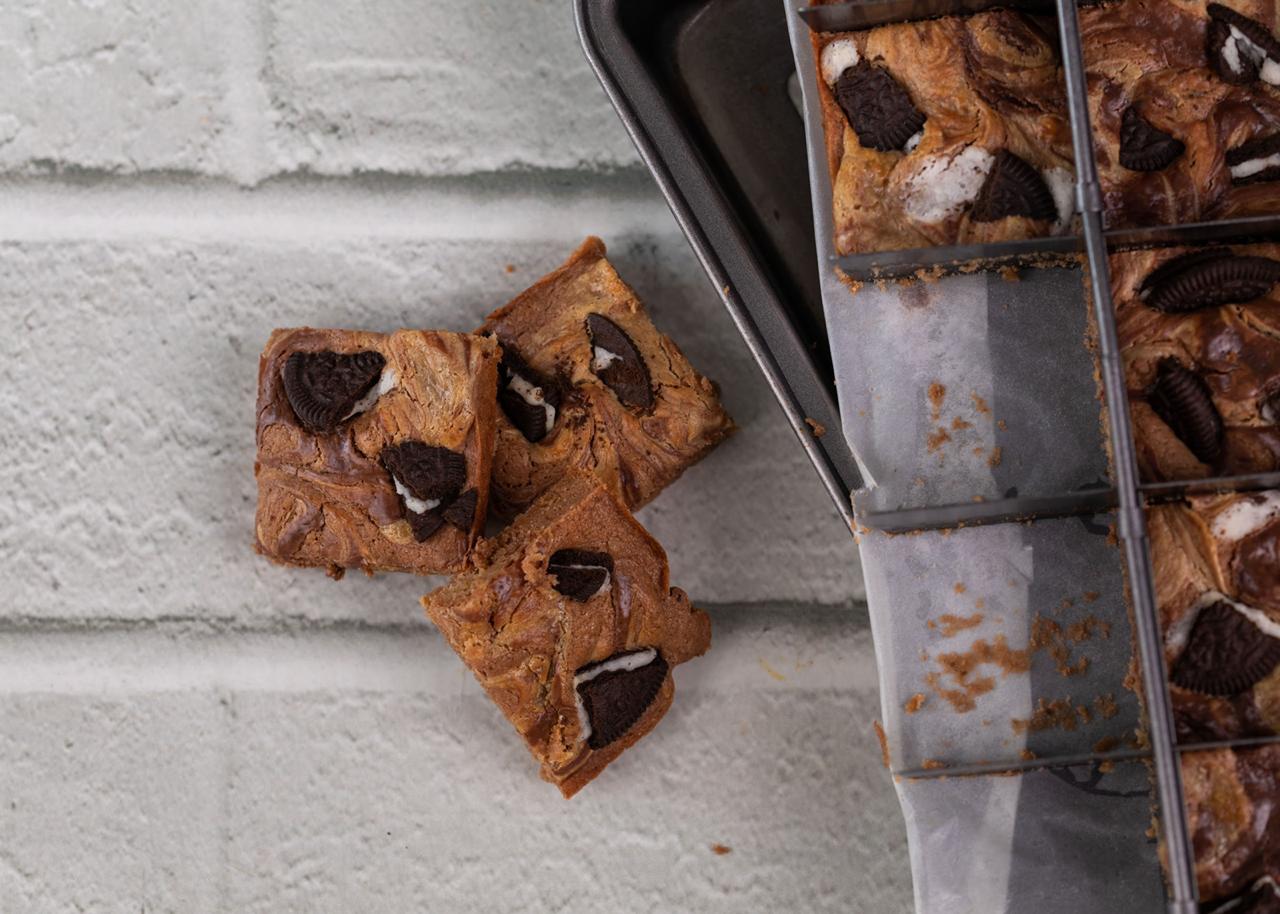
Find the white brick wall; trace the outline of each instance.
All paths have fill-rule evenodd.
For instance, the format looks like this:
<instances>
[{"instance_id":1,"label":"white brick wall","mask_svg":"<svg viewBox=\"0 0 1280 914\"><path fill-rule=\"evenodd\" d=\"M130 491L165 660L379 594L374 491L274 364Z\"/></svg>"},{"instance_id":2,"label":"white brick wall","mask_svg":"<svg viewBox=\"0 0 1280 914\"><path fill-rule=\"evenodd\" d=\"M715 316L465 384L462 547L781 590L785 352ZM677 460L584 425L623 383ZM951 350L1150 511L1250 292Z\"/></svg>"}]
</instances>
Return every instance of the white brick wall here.
<instances>
[{"instance_id":1,"label":"white brick wall","mask_svg":"<svg viewBox=\"0 0 1280 914\"><path fill-rule=\"evenodd\" d=\"M0 315L0 568L0 911L906 910L910 906L899 818L868 726L877 706L855 551L816 477L580 55L566 0L422 3L409 0L0 0ZM427 623L415 602L428 583L399 575L341 581L272 566L251 554L253 401L258 348L274 325L468 327L556 263L589 231L605 237L619 266L697 365L719 381L742 431L642 513L671 555L674 580L716 616L715 648L678 675L681 700L655 734L570 805L538 780L523 748Z\"/></svg>"}]
</instances>

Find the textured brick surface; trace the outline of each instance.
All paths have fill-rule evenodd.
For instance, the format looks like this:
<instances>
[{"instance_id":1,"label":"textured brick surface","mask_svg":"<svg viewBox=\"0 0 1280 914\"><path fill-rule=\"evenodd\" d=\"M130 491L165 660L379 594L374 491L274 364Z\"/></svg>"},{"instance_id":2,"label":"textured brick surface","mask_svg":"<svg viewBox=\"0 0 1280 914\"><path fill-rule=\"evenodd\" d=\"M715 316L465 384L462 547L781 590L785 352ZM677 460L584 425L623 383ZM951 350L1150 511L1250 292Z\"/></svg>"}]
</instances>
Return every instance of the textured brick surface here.
<instances>
[{"instance_id":1,"label":"textured brick surface","mask_svg":"<svg viewBox=\"0 0 1280 914\"><path fill-rule=\"evenodd\" d=\"M0 753L6 762L0 802L6 849L0 857L0 895L20 910L274 912L563 910L567 911L909 910L901 821L868 722L877 712L868 632L843 612L780 614L742 609L716 614L716 650L677 673L677 702L659 727L571 803L541 781L524 747L435 633L340 631L244 636L161 630L0 636ZM11 673L19 660L28 670L20 683Z\"/></svg>"}]
</instances>

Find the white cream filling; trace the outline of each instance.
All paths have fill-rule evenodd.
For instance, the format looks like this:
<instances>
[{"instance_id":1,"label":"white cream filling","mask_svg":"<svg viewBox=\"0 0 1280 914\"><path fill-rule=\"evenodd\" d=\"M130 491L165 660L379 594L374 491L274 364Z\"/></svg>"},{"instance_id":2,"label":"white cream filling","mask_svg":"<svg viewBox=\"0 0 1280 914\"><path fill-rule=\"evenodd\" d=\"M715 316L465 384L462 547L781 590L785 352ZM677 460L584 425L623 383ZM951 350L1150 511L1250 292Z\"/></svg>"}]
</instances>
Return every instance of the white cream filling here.
<instances>
[{"instance_id":1,"label":"white cream filling","mask_svg":"<svg viewBox=\"0 0 1280 914\"><path fill-rule=\"evenodd\" d=\"M1058 217L1053 227L1054 234L1061 234L1069 228L1075 211L1075 175L1067 169L1055 167L1043 173L1044 177L1054 199Z\"/></svg>"},{"instance_id":2,"label":"white cream filling","mask_svg":"<svg viewBox=\"0 0 1280 914\"><path fill-rule=\"evenodd\" d=\"M1280 152L1269 156L1248 160L1237 165L1229 167L1231 176L1236 179L1246 179L1274 167L1280 166Z\"/></svg>"},{"instance_id":3,"label":"white cream filling","mask_svg":"<svg viewBox=\"0 0 1280 914\"><path fill-rule=\"evenodd\" d=\"M379 382L362 397L343 418L343 421L370 409L382 395L388 392L395 386L397 379L395 369L387 367L381 373Z\"/></svg>"},{"instance_id":4,"label":"white cream filling","mask_svg":"<svg viewBox=\"0 0 1280 914\"><path fill-rule=\"evenodd\" d=\"M1230 37L1223 45L1223 58L1234 73L1243 73L1243 60L1247 59L1251 63L1259 67L1260 77L1266 82L1272 85L1280 85L1280 63L1269 58L1265 50L1254 42L1234 25L1230 25Z\"/></svg>"},{"instance_id":5,"label":"white cream filling","mask_svg":"<svg viewBox=\"0 0 1280 914\"><path fill-rule=\"evenodd\" d=\"M911 177L904 183L906 213L914 220L922 222L939 222L957 214L973 201L980 190L994 161L993 154L977 146L970 146L952 157L938 156L926 158Z\"/></svg>"},{"instance_id":6,"label":"white cream filling","mask_svg":"<svg viewBox=\"0 0 1280 914\"><path fill-rule=\"evenodd\" d=\"M530 406L541 406L545 413L545 428L548 432L555 425L556 410L554 406L546 401L543 389L539 386L534 385L519 375L513 373L507 387L516 393Z\"/></svg>"},{"instance_id":7,"label":"white cream filling","mask_svg":"<svg viewBox=\"0 0 1280 914\"><path fill-rule=\"evenodd\" d=\"M1235 601L1215 590L1208 590L1194 603L1188 615L1168 629L1165 638L1166 645L1176 657L1184 650L1192 628L1200 613L1209 606L1219 602L1224 602L1242 615L1268 636L1280 639L1280 625L1263 612Z\"/></svg>"},{"instance_id":8,"label":"white cream filling","mask_svg":"<svg viewBox=\"0 0 1280 914\"><path fill-rule=\"evenodd\" d=\"M593 347L593 357L592 368L594 372L599 373L607 369L613 362L621 360L621 356L597 345Z\"/></svg>"},{"instance_id":9,"label":"white cream filling","mask_svg":"<svg viewBox=\"0 0 1280 914\"><path fill-rule=\"evenodd\" d=\"M393 476L392 480L396 491L402 498L406 507L411 511L418 514L423 514L433 510L441 504L441 499L431 499L425 500L416 498L406 486L397 478Z\"/></svg>"},{"instance_id":10,"label":"white cream filling","mask_svg":"<svg viewBox=\"0 0 1280 914\"><path fill-rule=\"evenodd\" d=\"M821 70L823 78L828 85L834 85L845 70L858 64L861 59L853 40L841 39L829 43L823 49L821 55Z\"/></svg>"},{"instance_id":11,"label":"white cream filling","mask_svg":"<svg viewBox=\"0 0 1280 914\"><path fill-rule=\"evenodd\" d=\"M588 670L574 676L574 690L577 714L580 726L579 741L584 742L591 736L592 730L578 687L604 673L617 670L632 671L643 667L654 661L657 655L656 648L647 648L618 656L594 666Z\"/></svg>"},{"instance_id":12,"label":"white cream filling","mask_svg":"<svg viewBox=\"0 0 1280 914\"><path fill-rule=\"evenodd\" d=\"M925 130L921 129L911 136L907 141L903 147L903 152L908 154L914 151L919 145L923 139Z\"/></svg>"},{"instance_id":13,"label":"white cream filling","mask_svg":"<svg viewBox=\"0 0 1280 914\"><path fill-rule=\"evenodd\" d=\"M1275 897L1280 898L1280 887L1272 877L1264 876L1255 882L1251 887L1251 892L1260 892L1269 887ZM1228 914L1243 904L1245 899L1241 897L1232 900L1213 910L1210 914Z\"/></svg>"},{"instance_id":14,"label":"white cream filling","mask_svg":"<svg viewBox=\"0 0 1280 914\"><path fill-rule=\"evenodd\" d=\"M1264 494L1254 495L1233 503L1226 509L1216 516L1211 527L1212 533L1216 538L1231 541L1238 541L1262 529L1280 516L1280 492L1270 492Z\"/></svg>"}]
</instances>

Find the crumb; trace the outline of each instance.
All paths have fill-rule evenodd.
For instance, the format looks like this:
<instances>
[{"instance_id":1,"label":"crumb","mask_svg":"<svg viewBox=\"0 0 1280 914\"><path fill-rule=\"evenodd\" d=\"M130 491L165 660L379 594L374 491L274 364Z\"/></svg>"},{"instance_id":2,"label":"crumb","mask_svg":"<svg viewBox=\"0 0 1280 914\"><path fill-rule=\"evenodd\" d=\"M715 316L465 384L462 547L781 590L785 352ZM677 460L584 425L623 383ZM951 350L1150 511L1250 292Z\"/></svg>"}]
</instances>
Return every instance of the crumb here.
<instances>
[{"instance_id":1,"label":"crumb","mask_svg":"<svg viewBox=\"0 0 1280 914\"><path fill-rule=\"evenodd\" d=\"M946 387L936 380L930 384L927 393L931 408L932 417L935 422L939 419L943 402L946 394Z\"/></svg>"},{"instance_id":2,"label":"crumb","mask_svg":"<svg viewBox=\"0 0 1280 914\"><path fill-rule=\"evenodd\" d=\"M904 711L908 714L917 714L927 701L927 696L923 693L915 693L904 705Z\"/></svg>"},{"instance_id":3,"label":"crumb","mask_svg":"<svg viewBox=\"0 0 1280 914\"><path fill-rule=\"evenodd\" d=\"M951 424L951 429L958 431L973 428L972 424L964 420L959 417L955 417Z\"/></svg>"},{"instance_id":4,"label":"crumb","mask_svg":"<svg viewBox=\"0 0 1280 914\"><path fill-rule=\"evenodd\" d=\"M1000 467L1002 460L1002 447L998 446L993 447L990 455L987 461L989 467L993 468Z\"/></svg>"},{"instance_id":5,"label":"crumb","mask_svg":"<svg viewBox=\"0 0 1280 914\"><path fill-rule=\"evenodd\" d=\"M1098 769L1100 773L1105 774L1109 773L1115 769L1115 761L1111 759L1106 759L1098 764Z\"/></svg>"},{"instance_id":6,"label":"crumb","mask_svg":"<svg viewBox=\"0 0 1280 914\"><path fill-rule=\"evenodd\" d=\"M809 417L805 417L804 421L811 429L814 437L819 438L823 437L826 433L827 429L824 425Z\"/></svg>"},{"instance_id":7,"label":"crumb","mask_svg":"<svg viewBox=\"0 0 1280 914\"><path fill-rule=\"evenodd\" d=\"M1007 430L1007 423L1002 419L997 421L997 427L1001 430Z\"/></svg>"},{"instance_id":8,"label":"crumb","mask_svg":"<svg viewBox=\"0 0 1280 914\"><path fill-rule=\"evenodd\" d=\"M723 295L727 296L730 294L731 288L729 285L725 285L721 290Z\"/></svg>"},{"instance_id":9,"label":"crumb","mask_svg":"<svg viewBox=\"0 0 1280 914\"><path fill-rule=\"evenodd\" d=\"M877 719L872 723L881 748L883 766L888 771L891 767L891 757L886 735L882 725Z\"/></svg>"},{"instance_id":10,"label":"crumb","mask_svg":"<svg viewBox=\"0 0 1280 914\"><path fill-rule=\"evenodd\" d=\"M867 413L868 412L864 409L860 409L858 412L859 417L866 417Z\"/></svg>"},{"instance_id":11,"label":"crumb","mask_svg":"<svg viewBox=\"0 0 1280 914\"><path fill-rule=\"evenodd\" d=\"M516 272L517 268L515 264L509 263L504 266L505 272L509 274Z\"/></svg>"},{"instance_id":12,"label":"crumb","mask_svg":"<svg viewBox=\"0 0 1280 914\"><path fill-rule=\"evenodd\" d=\"M985 399L975 392L971 392L971 397L973 401L975 410L982 414L990 414L991 411Z\"/></svg>"},{"instance_id":13,"label":"crumb","mask_svg":"<svg viewBox=\"0 0 1280 914\"><path fill-rule=\"evenodd\" d=\"M1111 719L1120 713L1113 694L1108 693L1099 696L1094 699L1093 704L1094 708L1103 719Z\"/></svg>"},{"instance_id":14,"label":"crumb","mask_svg":"<svg viewBox=\"0 0 1280 914\"><path fill-rule=\"evenodd\" d=\"M1093 749L1094 753L1105 753L1111 751L1119 744L1119 740L1111 736L1104 737L1094 744Z\"/></svg>"},{"instance_id":15,"label":"crumb","mask_svg":"<svg viewBox=\"0 0 1280 914\"><path fill-rule=\"evenodd\" d=\"M1023 748L1019 754L1021 759L1025 761L1035 761L1038 757L1036 753L1029 749Z\"/></svg>"},{"instance_id":16,"label":"crumb","mask_svg":"<svg viewBox=\"0 0 1280 914\"><path fill-rule=\"evenodd\" d=\"M711 852L718 856L723 856L732 852L732 848L728 846L718 843L714 843L710 845Z\"/></svg>"},{"instance_id":17,"label":"crumb","mask_svg":"<svg viewBox=\"0 0 1280 914\"><path fill-rule=\"evenodd\" d=\"M1100 596L1100 593L1095 591L1088 591L1084 593L1083 598L1086 603L1092 603L1098 600Z\"/></svg>"},{"instance_id":18,"label":"crumb","mask_svg":"<svg viewBox=\"0 0 1280 914\"><path fill-rule=\"evenodd\" d=\"M945 443L951 440L951 437L945 429L940 428L929 434L927 438L927 446L929 452L934 452L941 448Z\"/></svg>"},{"instance_id":19,"label":"crumb","mask_svg":"<svg viewBox=\"0 0 1280 914\"><path fill-rule=\"evenodd\" d=\"M1019 270L1013 266L1004 266L998 271L1001 278L1008 282L1019 282L1021 278Z\"/></svg>"},{"instance_id":20,"label":"crumb","mask_svg":"<svg viewBox=\"0 0 1280 914\"><path fill-rule=\"evenodd\" d=\"M982 612L968 617L955 615L950 613L945 613L937 620L941 625L943 637L949 638L953 637L961 631L977 627L984 619ZM929 627L935 627L931 619Z\"/></svg>"},{"instance_id":21,"label":"crumb","mask_svg":"<svg viewBox=\"0 0 1280 914\"><path fill-rule=\"evenodd\" d=\"M922 477L917 477L913 480L913 484L917 487L922 487L926 485L926 480Z\"/></svg>"},{"instance_id":22,"label":"crumb","mask_svg":"<svg viewBox=\"0 0 1280 914\"><path fill-rule=\"evenodd\" d=\"M979 458L985 454L985 448L979 446L972 449L972 453Z\"/></svg>"},{"instance_id":23,"label":"crumb","mask_svg":"<svg viewBox=\"0 0 1280 914\"><path fill-rule=\"evenodd\" d=\"M966 592L967 586L962 582L957 582L954 586L954 591L958 594L962 594Z\"/></svg>"},{"instance_id":24,"label":"crumb","mask_svg":"<svg viewBox=\"0 0 1280 914\"><path fill-rule=\"evenodd\" d=\"M772 667L762 656L758 661L760 665L768 675L777 681L785 681L785 676Z\"/></svg>"},{"instance_id":25,"label":"crumb","mask_svg":"<svg viewBox=\"0 0 1280 914\"><path fill-rule=\"evenodd\" d=\"M947 768L946 764L936 759L926 758L921 762L921 767L926 770L937 770Z\"/></svg>"}]
</instances>

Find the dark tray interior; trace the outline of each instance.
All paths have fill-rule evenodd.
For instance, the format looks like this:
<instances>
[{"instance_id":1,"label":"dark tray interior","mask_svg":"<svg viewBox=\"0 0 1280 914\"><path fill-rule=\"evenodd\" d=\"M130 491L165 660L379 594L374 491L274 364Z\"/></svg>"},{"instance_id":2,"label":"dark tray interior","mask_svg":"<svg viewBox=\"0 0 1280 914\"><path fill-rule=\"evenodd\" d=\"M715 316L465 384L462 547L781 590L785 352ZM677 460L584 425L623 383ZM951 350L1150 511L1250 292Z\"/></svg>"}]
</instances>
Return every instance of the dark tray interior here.
<instances>
[{"instance_id":1,"label":"dark tray interior","mask_svg":"<svg viewBox=\"0 0 1280 914\"><path fill-rule=\"evenodd\" d=\"M851 493L862 485L857 464L841 433L832 361L824 323L809 187L804 125L794 87L794 62L783 8L774 0L576 0L579 26L589 56L682 226L742 332L841 512L852 521ZM812 419L828 431L817 438L804 420Z\"/></svg>"}]
</instances>

